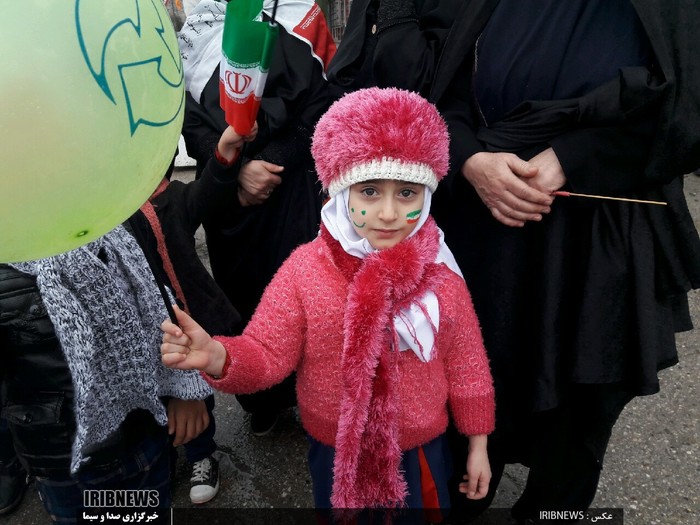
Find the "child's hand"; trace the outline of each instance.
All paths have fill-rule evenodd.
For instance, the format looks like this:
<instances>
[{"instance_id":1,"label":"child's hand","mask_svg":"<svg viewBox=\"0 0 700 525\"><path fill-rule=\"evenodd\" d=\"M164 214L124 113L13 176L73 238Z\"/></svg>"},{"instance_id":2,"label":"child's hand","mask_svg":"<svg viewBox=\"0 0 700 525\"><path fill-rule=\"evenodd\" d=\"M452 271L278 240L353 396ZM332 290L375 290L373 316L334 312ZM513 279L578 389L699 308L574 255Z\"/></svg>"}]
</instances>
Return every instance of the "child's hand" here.
<instances>
[{"instance_id":1,"label":"child's hand","mask_svg":"<svg viewBox=\"0 0 700 525\"><path fill-rule=\"evenodd\" d=\"M482 499L487 495L491 477L491 473L490 466L486 449L486 435L469 436L470 446L467 461L467 473L464 477L465 481L459 484L459 491L465 494L468 499Z\"/></svg>"},{"instance_id":2,"label":"child's hand","mask_svg":"<svg viewBox=\"0 0 700 525\"><path fill-rule=\"evenodd\" d=\"M164 333L161 348L161 357L164 365L173 368L186 370L193 369L202 370L211 375L216 376L221 375L226 355L223 345L211 338L209 334L188 315L173 304L173 306L180 327L168 320L162 322L161 329Z\"/></svg>"},{"instance_id":3,"label":"child's hand","mask_svg":"<svg viewBox=\"0 0 700 525\"><path fill-rule=\"evenodd\" d=\"M232 163L238 154L238 150L242 147L244 142L251 142L256 138L258 131L258 125L255 123L250 133L244 136L239 135L232 126L228 126L221 135L217 147L219 154Z\"/></svg>"},{"instance_id":4,"label":"child's hand","mask_svg":"<svg viewBox=\"0 0 700 525\"><path fill-rule=\"evenodd\" d=\"M176 398L171 398L168 403L167 409L168 417L168 433L174 436L173 446L178 446L187 443L196 437L208 427L209 423L209 417L204 400L184 400Z\"/></svg>"}]
</instances>

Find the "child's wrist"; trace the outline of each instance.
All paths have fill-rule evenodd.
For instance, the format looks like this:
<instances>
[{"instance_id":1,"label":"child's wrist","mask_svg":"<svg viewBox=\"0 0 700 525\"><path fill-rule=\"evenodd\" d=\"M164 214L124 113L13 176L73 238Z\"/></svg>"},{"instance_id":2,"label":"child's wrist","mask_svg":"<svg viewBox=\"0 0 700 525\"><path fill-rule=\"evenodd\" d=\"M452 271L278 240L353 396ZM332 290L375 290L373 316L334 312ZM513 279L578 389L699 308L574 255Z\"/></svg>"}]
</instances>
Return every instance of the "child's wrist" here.
<instances>
[{"instance_id":1,"label":"child's wrist","mask_svg":"<svg viewBox=\"0 0 700 525\"><path fill-rule=\"evenodd\" d=\"M228 167L232 166L236 161L239 155L240 151L240 147L233 148L233 152L227 151L224 153L221 152L218 144L215 148L215 157L217 161L222 165Z\"/></svg>"},{"instance_id":2,"label":"child's wrist","mask_svg":"<svg viewBox=\"0 0 700 525\"><path fill-rule=\"evenodd\" d=\"M478 450L487 450L487 440L488 438L486 434L480 434L478 435L474 435L468 436L469 446L469 451Z\"/></svg>"},{"instance_id":3,"label":"child's wrist","mask_svg":"<svg viewBox=\"0 0 700 525\"><path fill-rule=\"evenodd\" d=\"M204 371L210 376L221 379L225 374L229 363L229 358L228 353L221 342L211 339L212 349L212 358L210 363Z\"/></svg>"}]
</instances>

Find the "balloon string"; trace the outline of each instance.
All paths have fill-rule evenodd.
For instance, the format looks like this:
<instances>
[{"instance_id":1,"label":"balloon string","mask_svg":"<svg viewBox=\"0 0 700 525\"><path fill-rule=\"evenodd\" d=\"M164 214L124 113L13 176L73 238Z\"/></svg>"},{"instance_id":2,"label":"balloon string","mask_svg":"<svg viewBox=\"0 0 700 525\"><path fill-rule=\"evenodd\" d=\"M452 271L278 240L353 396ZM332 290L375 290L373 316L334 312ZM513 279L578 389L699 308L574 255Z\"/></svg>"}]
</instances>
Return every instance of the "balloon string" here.
<instances>
[{"instance_id":1,"label":"balloon string","mask_svg":"<svg viewBox=\"0 0 700 525\"><path fill-rule=\"evenodd\" d=\"M274 3L271 19L271 24L274 25L275 25L276 13L278 5L278 0L275 0Z\"/></svg>"},{"instance_id":2,"label":"balloon string","mask_svg":"<svg viewBox=\"0 0 700 525\"><path fill-rule=\"evenodd\" d=\"M170 319L175 325L179 326L176 315L173 308L168 294L162 279L161 273L153 258L153 254L147 248L147 243L142 230L139 227L136 216L139 211L128 219L129 224L134 235L144 254L156 282Z\"/></svg>"}]
</instances>

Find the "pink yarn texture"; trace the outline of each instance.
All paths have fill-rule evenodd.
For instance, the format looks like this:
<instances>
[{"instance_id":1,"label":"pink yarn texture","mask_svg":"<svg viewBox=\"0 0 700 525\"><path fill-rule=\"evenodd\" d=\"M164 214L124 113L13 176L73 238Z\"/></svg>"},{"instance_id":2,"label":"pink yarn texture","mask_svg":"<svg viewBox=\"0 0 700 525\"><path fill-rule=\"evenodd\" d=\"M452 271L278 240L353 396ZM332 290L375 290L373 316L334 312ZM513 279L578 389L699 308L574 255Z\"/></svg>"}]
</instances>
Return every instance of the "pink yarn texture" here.
<instances>
[{"instance_id":1,"label":"pink yarn texture","mask_svg":"<svg viewBox=\"0 0 700 525\"><path fill-rule=\"evenodd\" d=\"M390 159L407 164L422 164L430 168L438 181L447 173L449 160L449 138L446 125L436 108L418 94L394 88L369 88L350 93L334 103L318 122L313 138L312 151L319 177L325 190L334 181L354 167L383 159ZM369 171L365 180L375 178Z\"/></svg>"}]
</instances>

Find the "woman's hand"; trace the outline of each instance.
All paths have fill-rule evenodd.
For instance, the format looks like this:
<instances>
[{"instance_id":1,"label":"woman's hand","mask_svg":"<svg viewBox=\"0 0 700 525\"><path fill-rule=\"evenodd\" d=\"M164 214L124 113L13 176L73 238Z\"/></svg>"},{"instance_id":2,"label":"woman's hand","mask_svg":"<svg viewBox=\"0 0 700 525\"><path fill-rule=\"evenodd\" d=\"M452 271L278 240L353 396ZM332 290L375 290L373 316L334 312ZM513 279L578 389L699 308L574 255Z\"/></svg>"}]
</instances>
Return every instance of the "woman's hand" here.
<instances>
[{"instance_id":1,"label":"woman's hand","mask_svg":"<svg viewBox=\"0 0 700 525\"><path fill-rule=\"evenodd\" d=\"M262 204L282 181L281 177L277 174L283 171L285 167L261 160L252 160L245 164L241 169L238 178L240 188L239 193L239 200L242 206L255 205Z\"/></svg>"},{"instance_id":2,"label":"woman's hand","mask_svg":"<svg viewBox=\"0 0 700 525\"><path fill-rule=\"evenodd\" d=\"M549 194L560 189L566 182L566 177L562 167L554 150L550 147L529 160L530 164L538 168L537 175L525 180L529 186L541 192Z\"/></svg>"},{"instance_id":3,"label":"woman's hand","mask_svg":"<svg viewBox=\"0 0 700 525\"><path fill-rule=\"evenodd\" d=\"M179 326L167 320L162 323L161 329L164 333L161 348L161 358L164 365L171 368L187 370L192 369L202 370L213 376L221 376L226 357L226 351L221 343L211 338L209 334L188 315L173 304Z\"/></svg>"},{"instance_id":4,"label":"woman's hand","mask_svg":"<svg viewBox=\"0 0 700 525\"><path fill-rule=\"evenodd\" d=\"M527 184L527 179L537 176L538 168L535 164L529 163L510 153L500 153L479 152L467 159L462 168L462 174L472 185L483 202L489 209L495 219L508 226L521 227L528 221L540 221L544 213L549 213L553 197Z\"/></svg>"}]
</instances>

